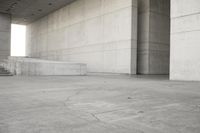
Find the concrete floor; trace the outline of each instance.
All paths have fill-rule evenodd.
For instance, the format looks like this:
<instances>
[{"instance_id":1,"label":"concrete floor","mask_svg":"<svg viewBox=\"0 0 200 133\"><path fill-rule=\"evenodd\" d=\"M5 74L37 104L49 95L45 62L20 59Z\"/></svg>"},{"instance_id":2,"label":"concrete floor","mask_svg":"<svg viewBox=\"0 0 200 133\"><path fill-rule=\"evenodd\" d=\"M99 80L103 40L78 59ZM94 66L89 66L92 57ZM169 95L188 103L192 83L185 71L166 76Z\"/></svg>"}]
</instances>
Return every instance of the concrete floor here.
<instances>
[{"instance_id":1,"label":"concrete floor","mask_svg":"<svg viewBox=\"0 0 200 133\"><path fill-rule=\"evenodd\" d=\"M137 77L121 76L117 75L113 76L103 75L90 75L77 77L73 76L65 77L0 77L0 133L200 133L200 82L188 82L168 81L167 77L157 76L143 77L139 76Z\"/></svg>"}]
</instances>

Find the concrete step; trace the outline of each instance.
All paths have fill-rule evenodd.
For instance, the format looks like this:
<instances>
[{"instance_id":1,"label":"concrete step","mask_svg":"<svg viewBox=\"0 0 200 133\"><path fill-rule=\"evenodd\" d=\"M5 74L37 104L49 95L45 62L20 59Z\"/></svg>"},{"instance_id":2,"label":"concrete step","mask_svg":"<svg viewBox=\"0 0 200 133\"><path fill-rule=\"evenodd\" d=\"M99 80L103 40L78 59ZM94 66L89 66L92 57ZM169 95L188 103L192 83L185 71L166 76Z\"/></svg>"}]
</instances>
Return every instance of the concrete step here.
<instances>
[{"instance_id":1,"label":"concrete step","mask_svg":"<svg viewBox=\"0 0 200 133\"><path fill-rule=\"evenodd\" d=\"M10 74L10 72L6 71L4 72L0 72L0 74Z\"/></svg>"},{"instance_id":2,"label":"concrete step","mask_svg":"<svg viewBox=\"0 0 200 133\"><path fill-rule=\"evenodd\" d=\"M0 74L1 73L10 72L8 71L4 69L5 70L0 70Z\"/></svg>"},{"instance_id":3,"label":"concrete step","mask_svg":"<svg viewBox=\"0 0 200 133\"><path fill-rule=\"evenodd\" d=\"M6 70L0 70L0 74L2 72L9 72Z\"/></svg>"},{"instance_id":4,"label":"concrete step","mask_svg":"<svg viewBox=\"0 0 200 133\"><path fill-rule=\"evenodd\" d=\"M13 75L9 73L10 74L1 74L0 72L0 76L13 76Z\"/></svg>"},{"instance_id":5,"label":"concrete step","mask_svg":"<svg viewBox=\"0 0 200 133\"><path fill-rule=\"evenodd\" d=\"M2 67L0 67L0 76L13 76L11 73Z\"/></svg>"},{"instance_id":6,"label":"concrete step","mask_svg":"<svg viewBox=\"0 0 200 133\"><path fill-rule=\"evenodd\" d=\"M1 68L0 71L8 71L5 69Z\"/></svg>"}]
</instances>

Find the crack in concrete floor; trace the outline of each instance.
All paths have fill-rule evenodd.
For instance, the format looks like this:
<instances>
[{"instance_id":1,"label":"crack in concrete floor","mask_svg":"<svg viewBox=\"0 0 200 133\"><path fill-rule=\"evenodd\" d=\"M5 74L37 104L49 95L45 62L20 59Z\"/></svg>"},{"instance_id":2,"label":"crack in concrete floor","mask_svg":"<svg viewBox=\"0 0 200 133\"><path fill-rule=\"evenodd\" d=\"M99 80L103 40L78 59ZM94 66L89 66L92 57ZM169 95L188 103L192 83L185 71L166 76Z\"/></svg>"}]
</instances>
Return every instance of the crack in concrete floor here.
<instances>
[{"instance_id":1,"label":"crack in concrete floor","mask_svg":"<svg viewBox=\"0 0 200 133\"><path fill-rule=\"evenodd\" d=\"M200 115L199 111L200 91L200 82L181 82L169 81L164 78L155 77L151 79L122 76L96 76L94 76L61 77L5 77L7 78L0 77L0 133L83 133L100 133L104 132L109 133L200 133Z\"/></svg>"}]
</instances>

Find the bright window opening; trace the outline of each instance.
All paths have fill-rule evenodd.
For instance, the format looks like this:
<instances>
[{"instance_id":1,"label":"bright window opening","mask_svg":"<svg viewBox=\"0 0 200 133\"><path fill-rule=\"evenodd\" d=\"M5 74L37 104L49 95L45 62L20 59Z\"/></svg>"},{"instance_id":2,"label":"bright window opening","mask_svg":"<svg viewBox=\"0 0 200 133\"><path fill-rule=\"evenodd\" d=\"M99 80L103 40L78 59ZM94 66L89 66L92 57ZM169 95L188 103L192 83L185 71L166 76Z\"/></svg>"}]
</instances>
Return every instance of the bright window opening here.
<instances>
[{"instance_id":1,"label":"bright window opening","mask_svg":"<svg viewBox=\"0 0 200 133\"><path fill-rule=\"evenodd\" d=\"M26 43L25 45L26 39L26 26L22 25L12 24L11 27L11 56L24 56L26 55L25 51L26 47L25 49Z\"/></svg>"}]
</instances>

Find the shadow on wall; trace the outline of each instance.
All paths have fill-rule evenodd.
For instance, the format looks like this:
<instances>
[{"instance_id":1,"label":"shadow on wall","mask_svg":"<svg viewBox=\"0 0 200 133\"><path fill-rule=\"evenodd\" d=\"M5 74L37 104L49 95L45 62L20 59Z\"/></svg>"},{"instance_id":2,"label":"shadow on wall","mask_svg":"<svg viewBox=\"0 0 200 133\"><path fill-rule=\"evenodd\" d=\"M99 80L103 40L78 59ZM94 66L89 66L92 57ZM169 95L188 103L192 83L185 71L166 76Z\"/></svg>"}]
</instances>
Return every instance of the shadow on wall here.
<instances>
[{"instance_id":1,"label":"shadow on wall","mask_svg":"<svg viewBox=\"0 0 200 133\"><path fill-rule=\"evenodd\" d=\"M138 36L137 65L137 73L140 74L169 74L169 68L170 46L170 0L139 0L138 3Z\"/></svg>"}]
</instances>

